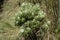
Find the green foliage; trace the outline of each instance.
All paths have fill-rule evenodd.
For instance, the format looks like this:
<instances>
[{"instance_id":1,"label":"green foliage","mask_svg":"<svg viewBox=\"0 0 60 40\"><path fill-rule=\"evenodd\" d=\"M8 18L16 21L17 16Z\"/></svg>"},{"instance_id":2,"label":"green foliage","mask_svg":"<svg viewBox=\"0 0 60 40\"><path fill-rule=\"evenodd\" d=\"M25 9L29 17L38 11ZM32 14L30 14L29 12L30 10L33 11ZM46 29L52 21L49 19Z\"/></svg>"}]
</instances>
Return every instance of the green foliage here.
<instances>
[{"instance_id":1,"label":"green foliage","mask_svg":"<svg viewBox=\"0 0 60 40\"><path fill-rule=\"evenodd\" d=\"M20 8L20 13L17 14L19 15L17 15L15 20L16 20L15 24L16 22L16 25L21 25L30 20L33 20L34 19L39 21L43 18L45 17L45 13L40 9L40 5L38 4L35 5L31 3L25 3L27 2L22 3L22 4Z\"/></svg>"},{"instance_id":2,"label":"green foliage","mask_svg":"<svg viewBox=\"0 0 60 40\"><path fill-rule=\"evenodd\" d=\"M25 3L22 3L20 7L20 11L15 18L15 25L20 26L20 30L19 33L20 31L19 36L24 36L28 37L26 36L30 34L27 34L32 32L33 34L33 31L37 29L37 28L40 29L40 28L43 24L42 25L43 22L41 21L45 18L46 14L46 13L41 10L43 9L41 9L39 4L35 4L29 3L23 2Z\"/></svg>"}]
</instances>

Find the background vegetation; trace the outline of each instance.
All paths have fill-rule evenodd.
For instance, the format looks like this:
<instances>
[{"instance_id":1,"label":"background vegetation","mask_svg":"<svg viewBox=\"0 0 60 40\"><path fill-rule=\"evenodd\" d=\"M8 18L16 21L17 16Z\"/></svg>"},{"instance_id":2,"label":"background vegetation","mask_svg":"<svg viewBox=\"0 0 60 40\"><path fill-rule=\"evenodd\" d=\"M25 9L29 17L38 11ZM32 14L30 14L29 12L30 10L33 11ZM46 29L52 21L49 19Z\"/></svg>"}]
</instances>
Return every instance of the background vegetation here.
<instances>
[{"instance_id":1,"label":"background vegetation","mask_svg":"<svg viewBox=\"0 0 60 40\"><path fill-rule=\"evenodd\" d=\"M1 4L0 9L0 40L19 40L19 38L18 34L20 30L21 29L17 26L15 26L14 22L16 21L14 19L16 15L20 10L20 7L22 3L26 1L26 2L30 2L34 4L39 3L42 10L46 13L47 13L45 20L46 19L51 20L51 25L49 26L49 30L46 31L46 33L44 33L44 35L42 39L40 40L60 40L60 24L59 20L60 22L60 17L57 15L59 15L58 12L58 7L59 9L58 4L58 0L2 0L0 3L1 3L0 6ZM59 18L58 19L58 17L59 17ZM57 23L58 23L58 24L57 25ZM41 32L41 31L40 30L40 32ZM38 34L39 34L39 33L38 32ZM39 36L39 38L40 38L40 37Z\"/></svg>"}]
</instances>

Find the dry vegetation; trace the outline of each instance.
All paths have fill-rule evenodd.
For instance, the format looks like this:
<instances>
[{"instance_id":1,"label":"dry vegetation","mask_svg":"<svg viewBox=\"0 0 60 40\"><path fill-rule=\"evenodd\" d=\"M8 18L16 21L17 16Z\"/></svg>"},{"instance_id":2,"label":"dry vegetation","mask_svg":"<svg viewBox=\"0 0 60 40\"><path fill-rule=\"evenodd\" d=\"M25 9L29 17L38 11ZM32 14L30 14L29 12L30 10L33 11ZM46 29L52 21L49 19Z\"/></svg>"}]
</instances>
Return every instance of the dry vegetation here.
<instances>
[{"instance_id":1,"label":"dry vegetation","mask_svg":"<svg viewBox=\"0 0 60 40\"><path fill-rule=\"evenodd\" d=\"M19 28L15 26L14 21L15 21L14 18L16 13L19 12L19 7L22 2L24 2L24 0L8 0L4 0L4 4L1 6L3 7L2 10L4 11L0 12L0 40L18 40L18 33L20 29ZM56 25L57 21L58 7L57 8L58 4L58 0L57 1L55 0L33 0L35 1L31 0L32 1L29 0L25 0L25 1L29 2L28 1L30 2L37 3L39 2L41 4L41 8L47 13L46 19L53 21L52 22L50 26L50 28L47 32L47 34L46 32L43 40L54 40L58 40L59 37L57 35L59 34L55 33L55 30L57 26ZM60 37L60 34L59 35ZM51 39L49 39L49 38L50 38ZM60 39L59 38L59 40L60 40Z\"/></svg>"}]
</instances>

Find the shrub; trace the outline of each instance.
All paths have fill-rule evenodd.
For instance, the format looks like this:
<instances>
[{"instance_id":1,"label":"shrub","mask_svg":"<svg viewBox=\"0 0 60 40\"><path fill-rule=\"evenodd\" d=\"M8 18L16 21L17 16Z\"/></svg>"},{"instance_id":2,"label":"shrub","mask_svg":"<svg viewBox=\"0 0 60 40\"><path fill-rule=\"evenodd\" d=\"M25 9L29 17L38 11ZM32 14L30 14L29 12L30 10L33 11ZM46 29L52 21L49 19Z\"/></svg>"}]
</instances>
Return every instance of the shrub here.
<instances>
[{"instance_id":1,"label":"shrub","mask_svg":"<svg viewBox=\"0 0 60 40\"><path fill-rule=\"evenodd\" d=\"M45 18L46 14L47 13L43 12L39 4L37 3L38 4L29 3L23 2L25 3L22 3L20 7L20 11L15 18L15 25L20 26L19 36L24 36L26 38L30 35L33 37L37 37L36 36L32 36L33 33L35 35L36 31L38 31L43 24L44 24L43 19ZM34 40L34 38L32 39L33 40ZM35 38L35 39L36 39L37 38Z\"/></svg>"}]
</instances>

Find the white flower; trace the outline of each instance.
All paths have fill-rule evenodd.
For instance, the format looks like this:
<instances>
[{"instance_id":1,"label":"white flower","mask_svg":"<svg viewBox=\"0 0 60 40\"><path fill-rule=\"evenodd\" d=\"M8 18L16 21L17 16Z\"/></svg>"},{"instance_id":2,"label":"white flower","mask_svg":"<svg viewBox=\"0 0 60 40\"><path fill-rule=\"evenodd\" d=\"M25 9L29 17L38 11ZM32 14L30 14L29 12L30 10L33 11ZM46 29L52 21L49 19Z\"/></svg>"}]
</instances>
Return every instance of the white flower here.
<instances>
[{"instance_id":1,"label":"white flower","mask_svg":"<svg viewBox=\"0 0 60 40\"><path fill-rule=\"evenodd\" d=\"M42 18L45 17L46 13L42 12L44 11L39 11L40 18L41 16Z\"/></svg>"},{"instance_id":2,"label":"white flower","mask_svg":"<svg viewBox=\"0 0 60 40\"><path fill-rule=\"evenodd\" d=\"M31 14L34 15L34 13Z\"/></svg>"},{"instance_id":3,"label":"white flower","mask_svg":"<svg viewBox=\"0 0 60 40\"><path fill-rule=\"evenodd\" d=\"M48 24L52 23L50 22L52 21L47 21Z\"/></svg>"},{"instance_id":4,"label":"white flower","mask_svg":"<svg viewBox=\"0 0 60 40\"><path fill-rule=\"evenodd\" d=\"M24 3L23 2L21 6L24 6L28 4L25 2Z\"/></svg>"},{"instance_id":5,"label":"white flower","mask_svg":"<svg viewBox=\"0 0 60 40\"><path fill-rule=\"evenodd\" d=\"M45 28L48 28L49 27L48 24L45 24Z\"/></svg>"},{"instance_id":6,"label":"white flower","mask_svg":"<svg viewBox=\"0 0 60 40\"><path fill-rule=\"evenodd\" d=\"M46 27L49 27L47 26L49 25L45 24Z\"/></svg>"},{"instance_id":7,"label":"white flower","mask_svg":"<svg viewBox=\"0 0 60 40\"><path fill-rule=\"evenodd\" d=\"M21 10L20 13L21 14L22 14Z\"/></svg>"},{"instance_id":8,"label":"white flower","mask_svg":"<svg viewBox=\"0 0 60 40\"><path fill-rule=\"evenodd\" d=\"M20 19L20 17L16 17L19 19Z\"/></svg>"},{"instance_id":9,"label":"white flower","mask_svg":"<svg viewBox=\"0 0 60 40\"><path fill-rule=\"evenodd\" d=\"M23 2L21 6L24 6L26 4L24 3Z\"/></svg>"},{"instance_id":10,"label":"white flower","mask_svg":"<svg viewBox=\"0 0 60 40\"><path fill-rule=\"evenodd\" d=\"M18 21L16 21L16 24L18 24Z\"/></svg>"},{"instance_id":11,"label":"white flower","mask_svg":"<svg viewBox=\"0 0 60 40\"><path fill-rule=\"evenodd\" d=\"M24 31L24 29L20 29L20 32L23 33Z\"/></svg>"},{"instance_id":12,"label":"white flower","mask_svg":"<svg viewBox=\"0 0 60 40\"><path fill-rule=\"evenodd\" d=\"M35 16L38 18L40 16Z\"/></svg>"},{"instance_id":13,"label":"white flower","mask_svg":"<svg viewBox=\"0 0 60 40\"><path fill-rule=\"evenodd\" d=\"M23 12L27 13L29 11L26 10Z\"/></svg>"},{"instance_id":14,"label":"white flower","mask_svg":"<svg viewBox=\"0 0 60 40\"><path fill-rule=\"evenodd\" d=\"M41 13L44 13L42 10Z\"/></svg>"},{"instance_id":15,"label":"white flower","mask_svg":"<svg viewBox=\"0 0 60 40\"><path fill-rule=\"evenodd\" d=\"M27 27L26 30L26 32L30 32L31 30L31 28Z\"/></svg>"},{"instance_id":16,"label":"white flower","mask_svg":"<svg viewBox=\"0 0 60 40\"><path fill-rule=\"evenodd\" d=\"M27 30L31 30L31 28L27 27Z\"/></svg>"},{"instance_id":17,"label":"white flower","mask_svg":"<svg viewBox=\"0 0 60 40\"><path fill-rule=\"evenodd\" d=\"M36 7L40 7L39 2L37 5L36 3Z\"/></svg>"},{"instance_id":18,"label":"white flower","mask_svg":"<svg viewBox=\"0 0 60 40\"><path fill-rule=\"evenodd\" d=\"M48 28L49 27L47 23L46 22L43 26L43 28Z\"/></svg>"}]
</instances>

